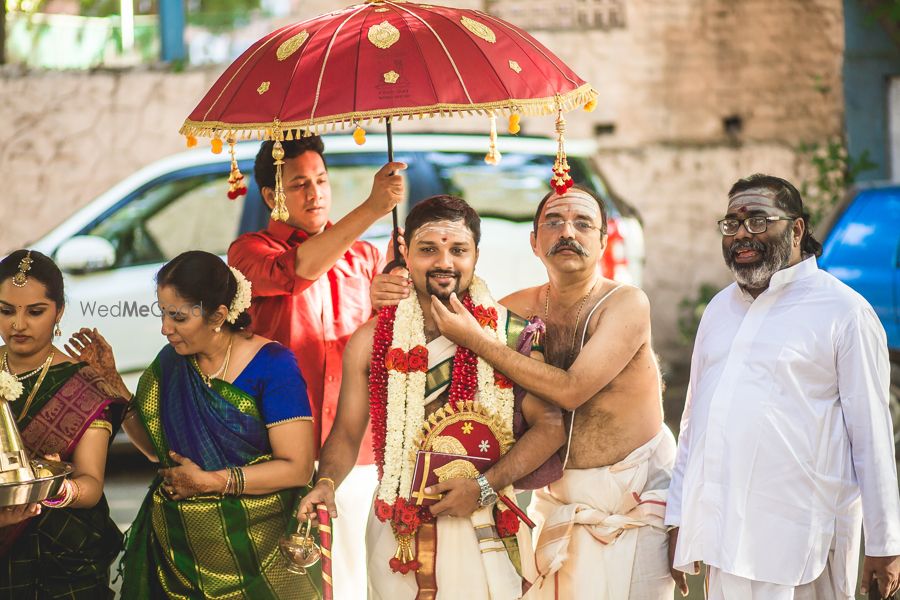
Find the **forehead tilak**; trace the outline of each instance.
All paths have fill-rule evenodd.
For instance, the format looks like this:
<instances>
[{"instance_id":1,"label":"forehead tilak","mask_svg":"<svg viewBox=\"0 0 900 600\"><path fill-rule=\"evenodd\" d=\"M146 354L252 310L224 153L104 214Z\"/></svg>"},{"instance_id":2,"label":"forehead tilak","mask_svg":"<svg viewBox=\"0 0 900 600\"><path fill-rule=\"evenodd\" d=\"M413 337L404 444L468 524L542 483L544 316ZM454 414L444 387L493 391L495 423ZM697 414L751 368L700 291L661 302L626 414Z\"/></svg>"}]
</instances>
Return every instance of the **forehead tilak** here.
<instances>
[{"instance_id":1,"label":"forehead tilak","mask_svg":"<svg viewBox=\"0 0 900 600\"><path fill-rule=\"evenodd\" d=\"M577 210L589 215L593 218L597 217L600 211L597 201L593 197L578 190L571 190L560 196L552 196L546 203L544 209L544 214L552 211Z\"/></svg>"},{"instance_id":2,"label":"forehead tilak","mask_svg":"<svg viewBox=\"0 0 900 600\"><path fill-rule=\"evenodd\" d=\"M417 228L410 243L414 243L424 236L432 233L436 233L441 236L441 243L447 243L450 236L455 235L462 235L469 238L474 243L474 236L470 229L465 225L464 221L456 221L443 220L429 222Z\"/></svg>"},{"instance_id":3,"label":"forehead tilak","mask_svg":"<svg viewBox=\"0 0 900 600\"><path fill-rule=\"evenodd\" d=\"M768 188L755 188L740 192L729 197L728 214L744 214L753 211L764 211L785 216L785 212L776 204L776 193Z\"/></svg>"}]
</instances>

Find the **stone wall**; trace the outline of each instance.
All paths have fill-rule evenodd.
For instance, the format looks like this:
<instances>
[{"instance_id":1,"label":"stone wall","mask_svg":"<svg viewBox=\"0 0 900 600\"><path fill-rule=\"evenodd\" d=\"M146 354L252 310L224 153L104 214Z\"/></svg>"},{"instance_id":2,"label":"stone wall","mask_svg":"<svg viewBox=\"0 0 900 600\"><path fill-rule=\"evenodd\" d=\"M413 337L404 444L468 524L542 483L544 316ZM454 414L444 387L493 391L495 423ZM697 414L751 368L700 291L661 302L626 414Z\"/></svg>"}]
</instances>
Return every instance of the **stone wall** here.
<instances>
[{"instance_id":1,"label":"stone wall","mask_svg":"<svg viewBox=\"0 0 900 600\"><path fill-rule=\"evenodd\" d=\"M653 300L655 341L666 359L683 362L686 353L677 341L677 304L702 282L727 283L714 221L721 214L725 193L735 179L758 170L796 179L805 171L795 150L799 143L821 141L841 134L843 113L840 79L843 45L841 0L592 0L597 6L612 5L618 15L615 25L566 32L542 26L541 20L522 23L601 92L595 113L577 113L569 119L569 137L597 137L602 149L595 160L618 193L641 210L648 251L644 285ZM104 190L138 168L185 147L176 130L222 69L216 68L176 73L150 69L80 73L27 73L8 68L0 73L0 176L6 188L4 202L0 203L0 253L34 240ZM460 120L403 123L404 130L421 129L487 131L487 122ZM469 7L487 7L500 15L518 5L520 18L528 22L530 0L466 1ZM298 19L345 4L318 0L302 4ZM522 126L525 133L551 134L552 119L526 119ZM581 2L554 2L562 12Z\"/></svg>"}]
</instances>

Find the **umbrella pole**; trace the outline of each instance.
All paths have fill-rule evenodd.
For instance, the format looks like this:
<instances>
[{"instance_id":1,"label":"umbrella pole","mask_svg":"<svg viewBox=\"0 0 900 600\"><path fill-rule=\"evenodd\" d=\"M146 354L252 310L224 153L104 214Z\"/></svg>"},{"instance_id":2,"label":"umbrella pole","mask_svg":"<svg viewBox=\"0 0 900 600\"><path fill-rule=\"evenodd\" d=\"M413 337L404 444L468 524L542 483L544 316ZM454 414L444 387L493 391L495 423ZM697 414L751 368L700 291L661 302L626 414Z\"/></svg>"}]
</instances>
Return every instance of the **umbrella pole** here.
<instances>
[{"instance_id":1,"label":"umbrella pole","mask_svg":"<svg viewBox=\"0 0 900 600\"><path fill-rule=\"evenodd\" d=\"M405 267L405 263L400 253L400 247L398 238L399 234L398 211L396 205L392 210L392 227L391 242L393 246L394 255L394 259L386 265L383 271L385 273L389 273L398 266ZM386 130L388 162L393 162L394 160L392 137L392 127L390 118L386 118Z\"/></svg>"}]
</instances>

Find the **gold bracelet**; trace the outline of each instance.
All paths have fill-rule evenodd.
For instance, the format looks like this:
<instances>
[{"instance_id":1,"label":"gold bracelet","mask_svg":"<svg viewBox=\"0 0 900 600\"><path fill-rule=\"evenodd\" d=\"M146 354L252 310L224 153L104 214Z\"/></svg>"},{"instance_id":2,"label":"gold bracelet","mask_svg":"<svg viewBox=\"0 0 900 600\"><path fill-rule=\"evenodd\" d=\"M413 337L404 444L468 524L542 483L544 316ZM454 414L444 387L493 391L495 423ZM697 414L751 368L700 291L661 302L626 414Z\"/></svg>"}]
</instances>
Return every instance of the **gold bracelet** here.
<instances>
[{"instance_id":1,"label":"gold bracelet","mask_svg":"<svg viewBox=\"0 0 900 600\"><path fill-rule=\"evenodd\" d=\"M332 478L328 477L319 477L317 480L317 484L320 482L325 481L329 482L331 485L333 493L335 490L336 492L336 484L334 480Z\"/></svg>"},{"instance_id":2,"label":"gold bracelet","mask_svg":"<svg viewBox=\"0 0 900 600\"><path fill-rule=\"evenodd\" d=\"M226 468L227 475L224 488L221 495L225 496L229 495L232 482L232 474L230 469Z\"/></svg>"}]
</instances>

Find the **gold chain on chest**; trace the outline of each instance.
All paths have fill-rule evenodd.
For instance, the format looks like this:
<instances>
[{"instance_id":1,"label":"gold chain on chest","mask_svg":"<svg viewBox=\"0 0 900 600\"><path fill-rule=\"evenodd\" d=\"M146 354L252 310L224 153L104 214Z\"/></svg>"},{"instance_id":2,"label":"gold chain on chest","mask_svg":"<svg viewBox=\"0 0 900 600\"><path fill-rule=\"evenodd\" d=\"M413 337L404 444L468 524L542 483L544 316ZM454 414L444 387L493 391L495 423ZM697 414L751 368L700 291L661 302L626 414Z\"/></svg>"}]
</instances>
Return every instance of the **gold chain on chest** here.
<instances>
[{"instance_id":1,"label":"gold chain on chest","mask_svg":"<svg viewBox=\"0 0 900 600\"><path fill-rule=\"evenodd\" d=\"M576 320L573 327L572 337L566 357L566 361L571 361L575 352L575 345L577 338L578 326L584 306L587 300L593 293L599 281L599 278L580 301L576 316ZM545 300L544 313L544 321L548 321L550 298L550 285L548 282Z\"/></svg>"}]
</instances>

